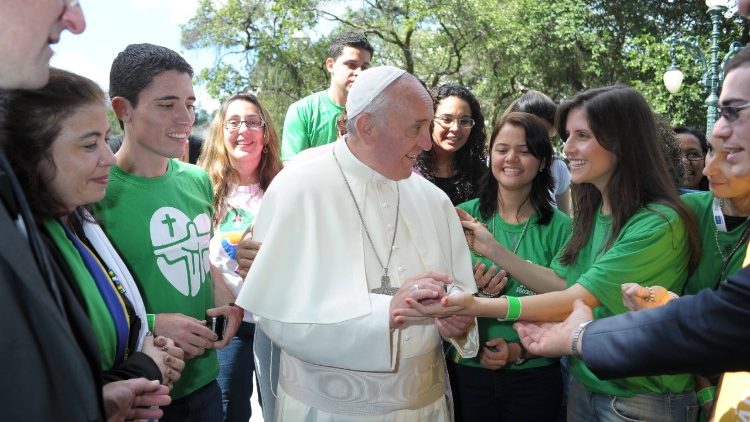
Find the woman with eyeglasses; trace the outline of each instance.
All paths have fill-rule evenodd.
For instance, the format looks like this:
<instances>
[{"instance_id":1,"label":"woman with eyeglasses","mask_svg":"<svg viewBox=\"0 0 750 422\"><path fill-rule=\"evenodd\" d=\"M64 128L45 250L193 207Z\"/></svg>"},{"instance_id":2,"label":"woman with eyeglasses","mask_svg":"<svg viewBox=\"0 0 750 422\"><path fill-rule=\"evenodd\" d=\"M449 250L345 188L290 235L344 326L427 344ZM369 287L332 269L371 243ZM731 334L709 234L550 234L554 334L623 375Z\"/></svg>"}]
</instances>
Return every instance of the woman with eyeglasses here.
<instances>
[{"instance_id":1,"label":"woman with eyeglasses","mask_svg":"<svg viewBox=\"0 0 750 422\"><path fill-rule=\"evenodd\" d=\"M695 128L686 126L676 126L674 129L679 146L683 153L683 161L685 165L685 173L683 182L681 188L689 190L697 190L704 191L708 190L708 180L704 176L703 171L705 164L705 159L708 149L706 138L704 134L699 130Z\"/></svg>"},{"instance_id":2,"label":"woman with eyeglasses","mask_svg":"<svg viewBox=\"0 0 750 422\"><path fill-rule=\"evenodd\" d=\"M281 168L279 138L271 122L270 115L255 95L248 93L239 93L228 98L217 112L210 126L198 163L208 173L214 188L214 232L209 247L211 269L217 293L216 302L223 304L234 302L243 281L239 274L236 253L237 245L245 232L252 225L265 191ZM220 366L218 380L221 388L225 420L248 420L251 414L250 399L253 390L252 375L255 370L259 383L261 377L254 363L253 344L256 333L252 315L246 312L242 323L235 336L225 348L217 351ZM264 369L268 368L269 362L265 362Z\"/></svg>"},{"instance_id":3,"label":"woman with eyeglasses","mask_svg":"<svg viewBox=\"0 0 750 422\"><path fill-rule=\"evenodd\" d=\"M443 298L440 304L425 305L409 300L410 308L394 310L397 321L418 317L460 314L499 318L508 321L563 321L570 313L578 298L594 309L595 319L626 312L622 301L621 284L635 280L680 291L699 258L699 240L694 217L680 200L668 174L654 114L641 94L627 86L612 86L586 91L568 100L559 107L556 122L565 142L564 151L569 160L574 189L575 216L571 238L548 267L529 262L495 240L490 231L467 213L459 213L473 249L497 264L534 291L548 293L520 297L483 298L461 293ZM570 357L569 362L572 377L567 406L567 420L653 420L694 421L696 416L697 405L692 376L688 374L629 378L607 381L597 378L578 357Z\"/></svg>"},{"instance_id":4,"label":"woman with eyeglasses","mask_svg":"<svg viewBox=\"0 0 750 422\"><path fill-rule=\"evenodd\" d=\"M485 122L479 103L472 93L465 87L452 84L446 84L437 88L433 93L435 109L435 116L432 133L433 148L422 153L417 159L415 166L420 173L446 193L454 205L456 205L478 196L480 179L486 170L485 131Z\"/></svg>"},{"instance_id":5,"label":"woman with eyeglasses","mask_svg":"<svg viewBox=\"0 0 750 422\"><path fill-rule=\"evenodd\" d=\"M490 169L482 184L479 197L458 206L485 225L496 241L513 251L517 256L543 266L548 266L570 237L570 217L553 207L550 192L555 184L550 167L553 157L547 123L533 114L512 112L502 117L493 130L490 143ZM463 360L454 352L448 365L454 396L457 420L505 420L552 421L560 414L563 388L559 362L555 360L530 356L526 352L510 322L503 322L493 318L478 318L480 342L484 345L478 357ZM522 297L536 294L515 277L510 276L505 287L496 288L496 280L482 281L480 275L488 276L498 271L493 263L483 256L473 253L472 260L475 264L479 295L485 297L499 297L503 292L509 296ZM523 403L535 403L525 407Z\"/></svg>"}]
</instances>

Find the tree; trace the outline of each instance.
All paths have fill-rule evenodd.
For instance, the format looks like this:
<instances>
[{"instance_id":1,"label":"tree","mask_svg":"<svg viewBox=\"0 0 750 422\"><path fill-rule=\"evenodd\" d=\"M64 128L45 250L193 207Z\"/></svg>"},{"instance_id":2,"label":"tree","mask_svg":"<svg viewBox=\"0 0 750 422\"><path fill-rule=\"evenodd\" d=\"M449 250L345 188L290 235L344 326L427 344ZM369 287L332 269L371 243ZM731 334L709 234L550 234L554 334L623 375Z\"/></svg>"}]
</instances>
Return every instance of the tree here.
<instances>
[{"instance_id":1,"label":"tree","mask_svg":"<svg viewBox=\"0 0 750 422\"><path fill-rule=\"evenodd\" d=\"M685 51L679 49L678 57L686 75L685 86L678 95L669 96L660 80L670 61L664 34L675 33L693 36L705 47L711 25L702 2L647 0L626 2L570 0L464 0L365 0L354 2L307 0L228 0L220 5L209 0L201 0L196 16L183 28L183 44L188 48L215 48L218 58L216 66L201 71L199 78L214 96L223 97L241 90L255 90L279 127L290 102L328 86L328 75L323 65L330 36L347 29L364 32L375 47L374 64L394 64L421 78L430 89L448 81L465 85L477 95L488 118L495 121L509 103L527 89L538 89L559 101L579 91L594 87L619 83L629 84L640 90L656 111L678 123L688 123L702 128L705 119L704 92L696 82L699 77ZM722 48L748 29L728 20L722 30ZM298 33L323 33L315 39L299 38Z\"/></svg>"}]
</instances>

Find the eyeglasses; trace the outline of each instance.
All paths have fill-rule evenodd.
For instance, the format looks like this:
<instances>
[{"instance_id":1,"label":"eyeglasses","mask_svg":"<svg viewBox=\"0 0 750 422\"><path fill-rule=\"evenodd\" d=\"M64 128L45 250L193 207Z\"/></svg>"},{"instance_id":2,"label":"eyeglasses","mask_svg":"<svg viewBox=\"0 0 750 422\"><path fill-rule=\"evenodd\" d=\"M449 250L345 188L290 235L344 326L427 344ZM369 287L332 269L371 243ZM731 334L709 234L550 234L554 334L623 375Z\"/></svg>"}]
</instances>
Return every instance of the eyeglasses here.
<instances>
[{"instance_id":1,"label":"eyeglasses","mask_svg":"<svg viewBox=\"0 0 750 422\"><path fill-rule=\"evenodd\" d=\"M717 112L720 117L724 117L728 122L733 122L738 119L739 115L739 111L750 108L750 102L745 104L737 106L717 106Z\"/></svg>"},{"instance_id":2,"label":"eyeglasses","mask_svg":"<svg viewBox=\"0 0 750 422\"><path fill-rule=\"evenodd\" d=\"M705 159L705 157L700 152L696 151L689 151L683 154L685 158L689 161L693 162L696 161L701 161Z\"/></svg>"},{"instance_id":3,"label":"eyeglasses","mask_svg":"<svg viewBox=\"0 0 750 422\"><path fill-rule=\"evenodd\" d=\"M262 120L228 120L224 122L224 127L231 132L238 132L241 128L244 123L247 129L256 130L260 130L265 126L265 122Z\"/></svg>"},{"instance_id":4,"label":"eyeglasses","mask_svg":"<svg viewBox=\"0 0 750 422\"><path fill-rule=\"evenodd\" d=\"M433 120L445 128L449 128L453 126L454 122L457 122L459 127L466 129L472 128L475 124L475 122L472 118L464 117L456 119L451 116L445 115L443 116L438 116Z\"/></svg>"}]
</instances>

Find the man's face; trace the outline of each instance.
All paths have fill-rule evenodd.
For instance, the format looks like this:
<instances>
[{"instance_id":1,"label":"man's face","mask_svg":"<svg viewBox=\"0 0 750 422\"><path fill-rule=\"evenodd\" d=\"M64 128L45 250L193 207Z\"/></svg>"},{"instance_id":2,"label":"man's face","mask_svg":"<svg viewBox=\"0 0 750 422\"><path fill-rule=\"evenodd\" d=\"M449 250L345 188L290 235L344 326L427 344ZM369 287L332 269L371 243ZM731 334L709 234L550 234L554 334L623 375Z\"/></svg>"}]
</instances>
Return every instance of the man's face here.
<instances>
[{"instance_id":1,"label":"man's face","mask_svg":"<svg viewBox=\"0 0 750 422\"><path fill-rule=\"evenodd\" d=\"M733 122L723 116L718 119L713 129L713 137L721 141L727 154L726 161L732 174L736 177L750 177L750 109L738 110L736 118ZM746 64L729 72L725 78L719 102L719 106L740 106L750 102L750 64Z\"/></svg>"},{"instance_id":2,"label":"man's face","mask_svg":"<svg viewBox=\"0 0 750 422\"><path fill-rule=\"evenodd\" d=\"M126 123L125 134L128 141L141 157L148 156L170 158L178 158L183 156L195 118L194 106L195 96L191 78L189 74L174 70L170 70L155 76L148 87L138 94L138 105L134 108L128 104L128 115L122 120Z\"/></svg>"},{"instance_id":3,"label":"man's face","mask_svg":"<svg viewBox=\"0 0 750 422\"><path fill-rule=\"evenodd\" d=\"M61 34L66 29L77 35L85 29L85 22L80 5L70 0L0 0L0 56L0 87L10 89L20 88L29 89L39 88L45 85L49 77L49 61L53 53L50 45L58 42Z\"/></svg>"},{"instance_id":4,"label":"man's face","mask_svg":"<svg viewBox=\"0 0 750 422\"><path fill-rule=\"evenodd\" d=\"M375 161L376 171L393 181L407 178L411 175L412 169L418 155L423 151L429 150L432 145L430 134L430 128L434 115L432 101L424 87L415 78L402 78L387 89L389 95L393 96L384 117L376 118L373 133L374 144L372 148L372 156Z\"/></svg>"},{"instance_id":5,"label":"man's face","mask_svg":"<svg viewBox=\"0 0 750 422\"><path fill-rule=\"evenodd\" d=\"M335 59L329 58L326 61L326 67L331 75L331 83L334 88L341 92L348 92L357 75L362 71L369 67L371 56L369 52L363 49L346 46L343 50L341 55Z\"/></svg>"}]
</instances>

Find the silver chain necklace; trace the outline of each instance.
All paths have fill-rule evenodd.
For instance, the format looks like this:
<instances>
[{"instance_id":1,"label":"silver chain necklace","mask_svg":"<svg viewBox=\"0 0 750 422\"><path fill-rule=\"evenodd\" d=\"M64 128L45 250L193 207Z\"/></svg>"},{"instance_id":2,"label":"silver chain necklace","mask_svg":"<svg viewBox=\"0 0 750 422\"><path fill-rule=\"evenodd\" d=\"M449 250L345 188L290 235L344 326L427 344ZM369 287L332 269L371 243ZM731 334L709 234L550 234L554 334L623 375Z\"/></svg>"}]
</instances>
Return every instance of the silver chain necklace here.
<instances>
[{"instance_id":1,"label":"silver chain necklace","mask_svg":"<svg viewBox=\"0 0 750 422\"><path fill-rule=\"evenodd\" d=\"M400 192L398 183L396 181L397 195L397 200L396 217L394 227L394 231L386 263L384 266L378 254L373 241L365 223L362 213L340 163L336 155L334 150L332 150L333 156L351 197L353 201L363 228L364 228L366 236L372 248L379 265L383 270L383 274L381 278L381 287L370 290L373 293L393 296L399 289L391 286L388 271L395 243L399 220L400 198Z\"/></svg>"}]
</instances>

